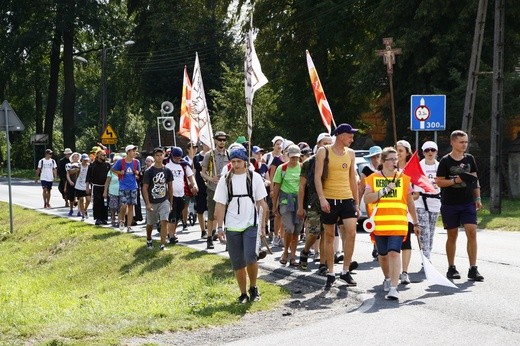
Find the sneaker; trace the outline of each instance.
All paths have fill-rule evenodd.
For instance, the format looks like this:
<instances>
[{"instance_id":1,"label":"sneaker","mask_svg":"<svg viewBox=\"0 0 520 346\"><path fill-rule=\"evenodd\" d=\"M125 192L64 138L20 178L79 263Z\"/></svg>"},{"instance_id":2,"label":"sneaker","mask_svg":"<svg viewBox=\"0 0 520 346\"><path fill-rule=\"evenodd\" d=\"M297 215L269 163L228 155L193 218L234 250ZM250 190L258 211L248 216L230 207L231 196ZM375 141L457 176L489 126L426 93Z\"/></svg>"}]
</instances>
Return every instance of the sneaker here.
<instances>
[{"instance_id":1,"label":"sneaker","mask_svg":"<svg viewBox=\"0 0 520 346\"><path fill-rule=\"evenodd\" d=\"M99 219L95 221L95 225L102 225L103 224L101 220L99 220Z\"/></svg>"},{"instance_id":2,"label":"sneaker","mask_svg":"<svg viewBox=\"0 0 520 346\"><path fill-rule=\"evenodd\" d=\"M213 229L212 234L212 240L215 241L218 239L218 235L215 229L214 231Z\"/></svg>"},{"instance_id":3,"label":"sneaker","mask_svg":"<svg viewBox=\"0 0 520 346\"><path fill-rule=\"evenodd\" d=\"M147 249L153 249L153 244L152 240L147 240Z\"/></svg>"},{"instance_id":4,"label":"sneaker","mask_svg":"<svg viewBox=\"0 0 520 346\"><path fill-rule=\"evenodd\" d=\"M84 214L86 220L87 218L88 220L88 212L85 212L85 216Z\"/></svg>"},{"instance_id":5,"label":"sneaker","mask_svg":"<svg viewBox=\"0 0 520 346\"><path fill-rule=\"evenodd\" d=\"M182 231L187 232L188 230L188 225L187 224L183 224L183 226Z\"/></svg>"},{"instance_id":6,"label":"sneaker","mask_svg":"<svg viewBox=\"0 0 520 346\"><path fill-rule=\"evenodd\" d=\"M69 210L68 215L69 216L73 216L73 210Z\"/></svg>"},{"instance_id":7,"label":"sneaker","mask_svg":"<svg viewBox=\"0 0 520 346\"><path fill-rule=\"evenodd\" d=\"M468 279L474 281L483 281L484 279L484 278L478 271L477 266L471 266L468 272Z\"/></svg>"},{"instance_id":8,"label":"sneaker","mask_svg":"<svg viewBox=\"0 0 520 346\"><path fill-rule=\"evenodd\" d=\"M207 233L204 229L204 231L201 231L201 239L207 239Z\"/></svg>"},{"instance_id":9,"label":"sneaker","mask_svg":"<svg viewBox=\"0 0 520 346\"><path fill-rule=\"evenodd\" d=\"M308 268L308 258L310 253L305 251L306 250L302 250L300 254L300 268L303 270L307 270Z\"/></svg>"},{"instance_id":10,"label":"sneaker","mask_svg":"<svg viewBox=\"0 0 520 346\"><path fill-rule=\"evenodd\" d=\"M449 266L449 267L446 275L448 279L459 279L461 278L460 273L459 273L454 265L453 265Z\"/></svg>"},{"instance_id":11,"label":"sneaker","mask_svg":"<svg viewBox=\"0 0 520 346\"><path fill-rule=\"evenodd\" d=\"M327 274L328 270L328 268L326 264L321 264L319 265L318 274L324 276Z\"/></svg>"},{"instance_id":12,"label":"sneaker","mask_svg":"<svg viewBox=\"0 0 520 346\"><path fill-rule=\"evenodd\" d=\"M127 228L126 232L129 233L133 233L133 229L131 227L127 227Z\"/></svg>"},{"instance_id":13,"label":"sneaker","mask_svg":"<svg viewBox=\"0 0 520 346\"><path fill-rule=\"evenodd\" d=\"M344 257L341 253L340 255L334 254L334 263L337 264L343 261Z\"/></svg>"},{"instance_id":14,"label":"sneaker","mask_svg":"<svg viewBox=\"0 0 520 346\"><path fill-rule=\"evenodd\" d=\"M391 280L388 278L387 280L386 277L383 283L383 291L388 292L389 292L391 285Z\"/></svg>"},{"instance_id":15,"label":"sneaker","mask_svg":"<svg viewBox=\"0 0 520 346\"><path fill-rule=\"evenodd\" d=\"M350 273L351 272L346 272L348 273L342 274L340 275L340 279L346 282L348 286L356 286L357 284L357 283L352 277Z\"/></svg>"},{"instance_id":16,"label":"sneaker","mask_svg":"<svg viewBox=\"0 0 520 346\"><path fill-rule=\"evenodd\" d=\"M122 231L124 230L125 226L124 222L120 222L119 225L119 230Z\"/></svg>"},{"instance_id":17,"label":"sneaker","mask_svg":"<svg viewBox=\"0 0 520 346\"><path fill-rule=\"evenodd\" d=\"M258 287L256 285L255 287L251 287L249 290L249 297L250 295L249 301L252 302L257 302L261 301L261 297L259 293Z\"/></svg>"},{"instance_id":18,"label":"sneaker","mask_svg":"<svg viewBox=\"0 0 520 346\"><path fill-rule=\"evenodd\" d=\"M349 266L349 271L352 271L358 268L358 262L356 261L352 261Z\"/></svg>"},{"instance_id":19,"label":"sneaker","mask_svg":"<svg viewBox=\"0 0 520 346\"><path fill-rule=\"evenodd\" d=\"M174 244L178 243L178 238L176 236L172 236L171 238L170 236L169 243L173 245Z\"/></svg>"},{"instance_id":20,"label":"sneaker","mask_svg":"<svg viewBox=\"0 0 520 346\"><path fill-rule=\"evenodd\" d=\"M406 285L411 283L409 276L407 272L402 272L399 277L401 284Z\"/></svg>"},{"instance_id":21,"label":"sneaker","mask_svg":"<svg viewBox=\"0 0 520 346\"><path fill-rule=\"evenodd\" d=\"M390 287L389 290L388 294L385 297L385 299L390 300L398 300L399 298L399 293L396 287Z\"/></svg>"},{"instance_id":22,"label":"sneaker","mask_svg":"<svg viewBox=\"0 0 520 346\"><path fill-rule=\"evenodd\" d=\"M214 249L214 246L212 237L208 237L207 240L207 249Z\"/></svg>"},{"instance_id":23,"label":"sneaker","mask_svg":"<svg viewBox=\"0 0 520 346\"><path fill-rule=\"evenodd\" d=\"M51 206L48 202L46 207L48 208L51 208Z\"/></svg>"},{"instance_id":24,"label":"sneaker","mask_svg":"<svg viewBox=\"0 0 520 346\"><path fill-rule=\"evenodd\" d=\"M85 218L82 214L81 219L82 222L83 220L84 222Z\"/></svg>"},{"instance_id":25,"label":"sneaker","mask_svg":"<svg viewBox=\"0 0 520 346\"><path fill-rule=\"evenodd\" d=\"M248 294L244 293L242 294L238 297L238 303L241 304L246 304L249 300Z\"/></svg>"},{"instance_id":26,"label":"sneaker","mask_svg":"<svg viewBox=\"0 0 520 346\"><path fill-rule=\"evenodd\" d=\"M164 244L163 244L161 245L160 246L160 250L162 251L166 250L166 248Z\"/></svg>"},{"instance_id":27,"label":"sneaker","mask_svg":"<svg viewBox=\"0 0 520 346\"><path fill-rule=\"evenodd\" d=\"M336 280L335 275L326 275L327 277L326 286L325 284L325 289L327 290L331 288L335 281Z\"/></svg>"},{"instance_id":28,"label":"sneaker","mask_svg":"<svg viewBox=\"0 0 520 346\"><path fill-rule=\"evenodd\" d=\"M82 217L81 211L80 213L78 210L77 217Z\"/></svg>"}]
</instances>

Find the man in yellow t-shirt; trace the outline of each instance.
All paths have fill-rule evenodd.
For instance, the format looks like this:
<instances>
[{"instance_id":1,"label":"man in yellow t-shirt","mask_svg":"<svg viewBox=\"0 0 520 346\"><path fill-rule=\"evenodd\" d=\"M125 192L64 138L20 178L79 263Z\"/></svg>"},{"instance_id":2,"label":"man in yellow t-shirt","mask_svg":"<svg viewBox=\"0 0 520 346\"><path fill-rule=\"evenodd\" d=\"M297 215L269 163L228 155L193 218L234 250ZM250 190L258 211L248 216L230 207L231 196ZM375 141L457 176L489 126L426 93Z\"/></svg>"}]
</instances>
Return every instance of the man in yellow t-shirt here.
<instances>
[{"instance_id":1,"label":"man in yellow t-shirt","mask_svg":"<svg viewBox=\"0 0 520 346\"><path fill-rule=\"evenodd\" d=\"M343 243L344 257L343 268L340 278L350 286L357 286L349 271L349 266L351 262L354 249L357 219L359 215L358 193L355 166L355 153L349 147L353 141L354 135L358 130L345 123L340 125L331 133L337 137L333 145L319 148L316 155L315 174L315 187L319 198L321 210L321 219L324 229L324 254L328 268L326 289L330 288L335 281L334 264L334 226L340 220L344 227L340 229Z\"/></svg>"}]
</instances>

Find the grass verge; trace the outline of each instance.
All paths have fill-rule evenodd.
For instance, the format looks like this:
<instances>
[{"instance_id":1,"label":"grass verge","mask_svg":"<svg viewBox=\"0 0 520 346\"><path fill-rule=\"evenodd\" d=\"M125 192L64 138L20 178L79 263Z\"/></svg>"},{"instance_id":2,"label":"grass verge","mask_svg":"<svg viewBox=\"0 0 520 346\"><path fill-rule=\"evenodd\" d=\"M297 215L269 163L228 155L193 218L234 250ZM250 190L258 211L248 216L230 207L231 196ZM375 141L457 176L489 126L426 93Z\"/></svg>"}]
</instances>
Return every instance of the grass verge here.
<instances>
[{"instance_id":1,"label":"grass verge","mask_svg":"<svg viewBox=\"0 0 520 346\"><path fill-rule=\"evenodd\" d=\"M147 250L142 238L95 226L46 215L14 206L14 234L9 233L9 211L4 202L0 205L0 344L91 345L119 345L124 338L185 329L194 329L232 323L248 312L271 309L289 294L282 288L261 281L262 302L238 306L235 300L239 292L228 260L216 255L211 255L181 246L175 246L167 251Z\"/></svg>"}]
</instances>

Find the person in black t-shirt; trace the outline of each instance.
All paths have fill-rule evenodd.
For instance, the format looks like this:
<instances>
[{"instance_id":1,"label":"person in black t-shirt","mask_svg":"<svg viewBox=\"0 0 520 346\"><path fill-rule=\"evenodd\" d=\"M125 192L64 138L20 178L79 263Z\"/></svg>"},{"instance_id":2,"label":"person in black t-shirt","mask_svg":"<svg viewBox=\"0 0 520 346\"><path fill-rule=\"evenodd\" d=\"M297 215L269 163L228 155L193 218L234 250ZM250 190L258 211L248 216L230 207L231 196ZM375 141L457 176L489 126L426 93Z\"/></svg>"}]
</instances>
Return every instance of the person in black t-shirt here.
<instances>
[{"instance_id":1,"label":"person in black t-shirt","mask_svg":"<svg viewBox=\"0 0 520 346\"><path fill-rule=\"evenodd\" d=\"M469 279L475 281L483 281L484 277L479 273L476 265L477 257L477 212L482 207L476 162L472 155L465 153L468 147L468 137L465 132L458 130L452 132L450 139L452 151L441 159L438 166L436 182L441 189L441 212L442 220L448 236L446 244L446 249L449 267L447 277L451 279L461 279L454 262L456 250L456 245L459 225L463 225L467 238L467 249L470 267L468 274Z\"/></svg>"}]
</instances>

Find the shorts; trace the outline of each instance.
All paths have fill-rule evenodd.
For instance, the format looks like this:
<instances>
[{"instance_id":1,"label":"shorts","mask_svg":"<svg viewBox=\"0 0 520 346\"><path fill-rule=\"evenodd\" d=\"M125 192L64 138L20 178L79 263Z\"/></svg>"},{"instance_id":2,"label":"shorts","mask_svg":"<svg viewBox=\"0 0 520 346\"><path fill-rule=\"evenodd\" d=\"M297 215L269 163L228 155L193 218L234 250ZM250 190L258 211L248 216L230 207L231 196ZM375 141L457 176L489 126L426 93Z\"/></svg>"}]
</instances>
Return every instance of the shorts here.
<instances>
[{"instance_id":1,"label":"shorts","mask_svg":"<svg viewBox=\"0 0 520 346\"><path fill-rule=\"evenodd\" d=\"M75 196L78 198L87 197L87 195L86 190L81 190L75 189Z\"/></svg>"},{"instance_id":2,"label":"shorts","mask_svg":"<svg viewBox=\"0 0 520 346\"><path fill-rule=\"evenodd\" d=\"M74 186L70 185L67 182L66 191L67 199L70 201L74 201L76 197L75 193L75 189Z\"/></svg>"},{"instance_id":3,"label":"shorts","mask_svg":"<svg viewBox=\"0 0 520 346\"><path fill-rule=\"evenodd\" d=\"M402 244L401 250L411 250L412 248L411 241L411 237L414 233L413 229L414 229L413 223L409 222L408 223L408 232L406 238Z\"/></svg>"},{"instance_id":4,"label":"shorts","mask_svg":"<svg viewBox=\"0 0 520 346\"><path fill-rule=\"evenodd\" d=\"M197 214L203 214L207 209L207 195L205 191L202 194L199 190L199 192L195 197L195 203L194 207L196 211Z\"/></svg>"},{"instance_id":5,"label":"shorts","mask_svg":"<svg viewBox=\"0 0 520 346\"><path fill-rule=\"evenodd\" d=\"M185 195L183 198L185 205L185 206L190 204L191 201L194 201L194 196L189 196Z\"/></svg>"},{"instance_id":6,"label":"shorts","mask_svg":"<svg viewBox=\"0 0 520 346\"><path fill-rule=\"evenodd\" d=\"M185 203L184 202L184 197L174 197L173 201L173 205L170 212L169 211L168 222L171 223L175 223L179 220L182 220L182 212L184 208Z\"/></svg>"},{"instance_id":7,"label":"shorts","mask_svg":"<svg viewBox=\"0 0 520 346\"><path fill-rule=\"evenodd\" d=\"M453 205L441 205L441 213L444 229L450 229L457 228L462 225L469 224L477 224L477 214L475 204L472 202L467 204Z\"/></svg>"},{"instance_id":8,"label":"shorts","mask_svg":"<svg viewBox=\"0 0 520 346\"><path fill-rule=\"evenodd\" d=\"M388 254L388 252L393 251L397 253L400 253L403 242L404 236L380 236L374 235L377 250L380 256L384 256Z\"/></svg>"},{"instance_id":9,"label":"shorts","mask_svg":"<svg viewBox=\"0 0 520 346\"><path fill-rule=\"evenodd\" d=\"M213 198L214 198L215 191L208 188L207 191L207 206L208 216L208 220L212 221L214 220L214 216L215 208L216 203Z\"/></svg>"},{"instance_id":10,"label":"shorts","mask_svg":"<svg viewBox=\"0 0 520 346\"><path fill-rule=\"evenodd\" d=\"M119 194L121 205L137 205L137 189L133 190L121 190L120 189Z\"/></svg>"},{"instance_id":11,"label":"shorts","mask_svg":"<svg viewBox=\"0 0 520 346\"><path fill-rule=\"evenodd\" d=\"M52 189L53 181L43 181L42 179L41 184L42 188L45 189L51 190Z\"/></svg>"},{"instance_id":12,"label":"shorts","mask_svg":"<svg viewBox=\"0 0 520 346\"><path fill-rule=\"evenodd\" d=\"M316 235L316 236L320 234L322 230L322 228L320 220L320 214L318 211L312 210L308 210L307 213L307 225L308 225L307 229L310 234Z\"/></svg>"},{"instance_id":13,"label":"shorts","mask_svg":"<svg viewBox=\"0 0 520 346\"><path fill-rule=\"evenodd\" d=\"M157 222L162 221L166 221L169 219L170 207L170 203L167 199L160 203L152 204L151 203L152 211L146 210L146 224L149 225L155 225Z\"/></svg>"},{"instance_id":14,"label":"shorts","mask_svg":"<svg viewBox=\"0 0 520 346\"><path fill-rule=\"evenodd\" d=\"M246 267L246 266L257 262L256 250L257 236L257 226L251 226L241 232L235 231L226 231L227 247L229 256L233 270L238 270Z\"/></svg>"},{"instance_id":15,"label":"shorts","mask_svg":"<svg viewBox=\"0 0 520 346\"><path fill-rule=\"evenodd\" d=\"M301 220L299 220L296 214L296 210L292 211L287 211L287 205L282 204L280 207L280 213L282 221L283 227L286 233L293 234L299 234L303 228L304 222Z\"/></svg>"},{"instance_id":16,"label":"shorts","mask_svg":"<svg viewBox=\"0 0 520 346\"><path fill-rule=\"evenodd\" d=\"M120 197L119 195L113 195L109 194L109 209L112 209L119 210L121 206Z\"/></svg>"},{"instance_id":17,"label":"shorts","mask_svg":"<svg viewBox=\"0 0 520 346\"><path fill-rule=\"evenodd\" d=\"M356 206L354 204L354 200L352 199L337 200L333 199L326 199L329 203L330 207L330 213L326 213L321 210L321 222L328 225L337 223L339 219L340 220L351 218L357 218L356 210Z\"/></svg>"}]
</instances>

